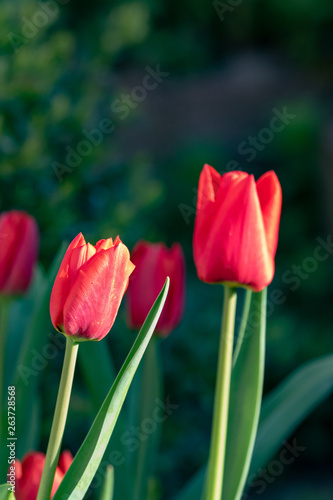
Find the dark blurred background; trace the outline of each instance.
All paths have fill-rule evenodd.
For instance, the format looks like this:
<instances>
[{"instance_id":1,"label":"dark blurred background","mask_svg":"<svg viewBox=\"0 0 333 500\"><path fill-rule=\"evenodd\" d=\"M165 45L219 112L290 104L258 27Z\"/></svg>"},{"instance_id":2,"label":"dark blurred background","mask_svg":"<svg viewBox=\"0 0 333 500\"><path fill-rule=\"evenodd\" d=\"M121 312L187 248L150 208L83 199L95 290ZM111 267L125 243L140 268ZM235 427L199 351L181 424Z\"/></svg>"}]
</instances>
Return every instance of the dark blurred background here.
<instances>
[{"instance_id":1,"label":"dark blurred background","mask_svg":"<svg viewBox=\"0 0 333 500\"><path fill-rule=\"evenodd\" d=\"M192 258L192 240L197 182L204 162L212 165L220 172L236 168L259 175L274 168L283 187L284 201L275 278L269 290L281 289L287 300L273 309L268 321L267 360L265 387L266 393L302 362L332 351L333 266L331 257L323 262L312 262L318 236L326 241L333 232L333 141L332 110L333 3L326 0L236 0L208 2L203 0L156 2L152 0L114 1L55 0L48 2L2 0L0 7L1 46L0 59L0 141L1 211L14 208L26 210L36 217L42 234L40 260L47 270L62 240L70 240L81 230L89 242L118 234L130 249L140 237L152 241L181 242L187 261L187 305L183 324L161 345L167 395L181 406L166 423L157 470L166 500L170 498L206 459L210 432L222 290L198 281ZM333 398L329 398L297 430L297 441L308 448L301 458L270 486L262 498L325 500L332 499ZM89 400L79 378L74 393L69 428L64 443L76 452L88 427ZM134 337L126 331L124 307L107 341L119 367ZM61 359L54 362L41 382L43 397L53 408ZM45 414L44 440L46 445L51 415Z\"/></svg>"}]
</instances>

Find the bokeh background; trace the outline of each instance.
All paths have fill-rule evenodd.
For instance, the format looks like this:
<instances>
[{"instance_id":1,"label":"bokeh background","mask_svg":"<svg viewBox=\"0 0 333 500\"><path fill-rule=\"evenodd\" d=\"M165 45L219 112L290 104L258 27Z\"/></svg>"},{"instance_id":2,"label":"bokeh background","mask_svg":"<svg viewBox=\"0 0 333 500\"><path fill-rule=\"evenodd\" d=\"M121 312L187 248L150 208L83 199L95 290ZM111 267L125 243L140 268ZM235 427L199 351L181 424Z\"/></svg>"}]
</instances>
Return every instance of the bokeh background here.
<instances>
[{"instance_id":1,"label":"bokeh background","mask_svg":"<svg viewBox=\"0 0 333 500\"><path fill-rule=\"evenodd\" d=\"M333 229L333 152L332 103L333 4L325 0L231 0L224 2L207 2L203 0L155 2L151 0L113 1L54 0L52 4L31 0L2 0L0 7L0 145L1 211L14 208L26 210L36 217L42 234L40 256L41 263L47 270L62 240L70 240L81 230L90 242L118 234L130 249L140 237L152 241L181 242L187 259L187 298L184 322L161 346L167 395L180 407L165 424L161 449L156 468L165 500L171 498L206 459L209 442L222 290L198 281L191 253L197 181L204 162L213 165L217 170L242 169L258 176L272 168L278 173L283 189L284 201L275 279L270 289L281 289L287 300L275 307L268 321L267 357L265 385L266 393L302 362L333 351L333 265L331 257L310 267L318 237L329 239ZM332 498L333 398L322 403L296 432L297 441L308 450L268 487L262 498L278 499L327 500ZM74 390L71 413L64 445L76 452L89 426L91 405L79 373ZM42 447L46 448L61 359L50 362L39 384L45 407ZM134 337L125 327L126 310L124 306L107 341L119 367ZM102 121L108 120L108 133L92 133L91 146L81 145L93 129L99 129ZM271 131L271 119L282 113L280 131ZM72 164L65 160L70 151Z\"/></svg>"}]
</instances>

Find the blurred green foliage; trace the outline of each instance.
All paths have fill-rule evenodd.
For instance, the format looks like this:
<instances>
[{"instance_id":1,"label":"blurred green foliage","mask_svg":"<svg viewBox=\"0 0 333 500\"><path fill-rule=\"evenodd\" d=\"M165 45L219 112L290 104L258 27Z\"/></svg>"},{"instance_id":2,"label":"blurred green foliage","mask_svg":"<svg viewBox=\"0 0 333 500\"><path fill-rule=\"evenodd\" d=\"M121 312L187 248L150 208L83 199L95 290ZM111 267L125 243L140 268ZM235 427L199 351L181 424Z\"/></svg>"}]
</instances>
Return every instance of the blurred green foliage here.
<instances>
[{"instance_id":1,"label":"blurred green foliage","mask_svg":"<svg viewBox=\"0 0 333 500\"><path fill-rule=\"evenodd\" d=\"M326 112L325 105L315 96L291 98L288 107L298 117L249 165L238 156L237 147L246 131L240 129L235 142L190 140L179 150L169 150L167 157L145 150L124 160L115 154L117 132L123 125L110 107L122 91L114 76L130 70L158 64L177 75L192 75L219 67L234 53L249 49L277 54L285 64L316 82L331 83L332 68L330 60L332 48L333 5L324 0L248 0L221 14L221 2L140 0L109 2L105 0L54 2L56 14L46 13L47 2L2 0L0 7L0 29L2 36L0 56L0 147L1 211L14 208L27 210L36 217L41 231L41 262L48 268L62 240L70 240L81 230L90 241L117 235L131 248L139 238L182 242L187 260L187 306L183 324L162 344L163 362L166 375L166 393L181 406L165 426L162 452L156 468L168 499L206 459L210 428L222 291L198 281L192 259L191 243L193 227L195 189L203 163L208 162L221 172L229 159L237 159L241 167L258 175L272 167L278 174L285 192L276 275L271 289L282 289L286 302L276 307L268 323L266 390L272 387L301 362L332 350L331 304L333 297L331 259L323 263L294 292L282 275L314 252L317 237L329 234L328 219L323 201L323 183L318 173L321 160L321 131ZM332 458L332 401L322 406L299 430L300 441L308 443L309 451L302 461L313 469L324 469ZM75 452L89 427L91 406L81 377L76 381L65 444ZM92 130L105 118L111 119L115 129L76 166L60 175L53 162L64 165L69 146L75 150L85 137L82 130ZM47 439L61 361L57 359L51 363L41 383L42 395L50 406L43 419L44 447ZM108 340L116 365L120 366L133 338L126 330L124 307ZM190 210L187 223L178 209L184 203ZM265 126L271 109L260 125Z\"/></svg>"}]
</instances>

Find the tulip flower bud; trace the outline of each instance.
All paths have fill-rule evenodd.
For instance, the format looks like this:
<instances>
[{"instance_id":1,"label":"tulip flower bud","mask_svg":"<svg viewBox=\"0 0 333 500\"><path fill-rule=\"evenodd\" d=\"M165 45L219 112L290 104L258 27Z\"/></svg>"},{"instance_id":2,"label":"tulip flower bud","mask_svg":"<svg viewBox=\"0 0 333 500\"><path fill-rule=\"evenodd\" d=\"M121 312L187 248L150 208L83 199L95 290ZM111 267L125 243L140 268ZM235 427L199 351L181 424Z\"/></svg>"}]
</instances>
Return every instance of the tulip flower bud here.
<instances>
[{"instance_id":1,"label":"tulip flower bud","mask_svg":"<svg viewBox=\"0 0 333 500\"><path fill-rule=\"evenodd\" d=\"M127 248L117 237L113 243L111 238L99 241L95 246L85 242L84 236L80 233L69 246L61 264L51 293L50 308L51 319L54 326L57 330L77 340L100 340L105 337L110 330L114 322L123 296L127 288L129 277L135 267L130 260L130 255Z\"/></svg>"},{"instance_id":2,"label":"tulip flower bud","mask_svg":"<svg viewBox=\"0 0 333 500\"><path fill-rule=\"evenodd\" d=\"M177 242L169 249L162 243L153 244L143 241L139 241L136 245L133 250L131 258L136 267L129 284L128 299L128 318L129 326L134 329L140 329L148 313L164 284L166 277L170 276L170 287L163 311L157 324L156 329L157 333L162 336L167 336L179 323L183 315L185 296L185 263L182 248Z\"/></svg>"},{"instance_id":3,"label":"tulip flower bud","mask_svg":"<svg viewBox=\"0 0 333 500\"><path fill-rule=\"evenodd\" d=\"M16 500L36 500L45 461L45 455L40 452L29 452L23 459L22 464L19 460L15 460L15 479L16 483L15 494ZM60 456L58 465L56 470L51 494L51 498L53 497L63 478L73 460L73 457L69 451L65 451Z\"/></svg>"},{"instance_id":4,"label":"tulip flower bud","mask_svg":"<svg viewBox=\"0 0 333 500\"><path fill-rule=\"evenodd\" d=\"M7 295L22 293L26 291L29 286L32 277L38 254L39 242L39 231L35 219L23 211L14 211L4 212L0 215L0 294Z\"/></svg>"},{"instance_id":5,"label":"tulip flower bud","mask_svg":"<svg viewBox=\"0 0 333 500\"><path fill-rule=\"evenodd\" d=\"M253 176L240 171L231 172L221 175L209 165L205 165L200 175L193 244L195 264L199 278L205 282L227 284L231 286L243 286L260 292L272 281L275 270L274 258L276 253L282 201L282 193L280 184L276 175L273 171L267 172L256 183Z\"/></svg>"}]
</instances>

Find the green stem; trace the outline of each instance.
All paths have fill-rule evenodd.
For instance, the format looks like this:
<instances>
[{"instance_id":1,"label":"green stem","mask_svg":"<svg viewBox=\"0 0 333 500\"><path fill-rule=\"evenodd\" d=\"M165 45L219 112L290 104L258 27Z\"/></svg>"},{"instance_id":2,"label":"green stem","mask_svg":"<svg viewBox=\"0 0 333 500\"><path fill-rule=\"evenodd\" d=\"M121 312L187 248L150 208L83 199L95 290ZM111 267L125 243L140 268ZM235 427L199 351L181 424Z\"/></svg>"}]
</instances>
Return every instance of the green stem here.
<instances>
[{"instance_id":1,"label":"green stem","mask_svg":"<svg viewBox=\"0 0 333 500\"><path fill-rule=\"evenodd\" d=\"M226 286L224 288L224 300L220 342L214 408L212 433L204 500L221 500L224 470L229 402L230 385L232 366L233 343L235 319L237 296L237 289Z\"/></svg>"},{"instance_id":2,"label":"green stem","mask_svg":"<svg viewBox=\"0 0 333 500\"><path fill-rule=\"evenodd\" d=\"M37 498L37 500L48 500L50 497L55 473L59 457L64 430L66 421L73 380L78 348L78 344L71 339L67 337L65 354L58 395L56 405L46 456L43 472Z\"/></svg>"}]
</instances>

